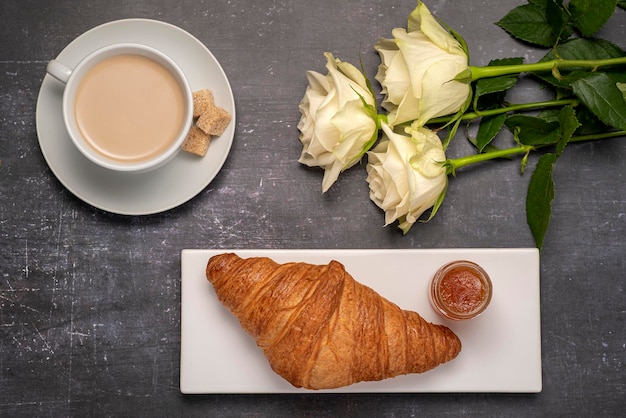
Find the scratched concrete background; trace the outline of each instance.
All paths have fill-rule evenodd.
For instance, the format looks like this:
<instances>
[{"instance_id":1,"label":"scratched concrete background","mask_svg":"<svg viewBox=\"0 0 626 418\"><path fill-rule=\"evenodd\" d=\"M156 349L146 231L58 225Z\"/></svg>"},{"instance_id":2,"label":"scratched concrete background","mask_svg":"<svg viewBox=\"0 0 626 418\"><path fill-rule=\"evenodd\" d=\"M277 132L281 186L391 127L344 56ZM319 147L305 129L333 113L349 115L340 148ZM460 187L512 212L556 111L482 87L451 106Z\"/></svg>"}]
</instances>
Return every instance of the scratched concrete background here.
<instances>
[{"instance_id":1,"label":"scratched concrete background","mask_svg":"<svg viewBox=\"0 0 626 418\"><path fill-rule=\"evenodd\" d=\"M219 1L59 1L7 0L0 3L0 283L0 416L358 416L371 414L378 416L618 416L626 406L624 364L626 349L624 282L626 275L626 142L622 139L571 146L559 160L554 176L557 186L552 219L541 260L542 357L544 390L539 394L459 394L288 396L184 396L179 393L180 317L180 250L187 248L371 248L528 247L534 244L525 221L524 198L530 175L520 175L518 161L496 162L465 170L452 180L445 203L433 221L415 226L405 237L394 227L383 228L383 213L369 201L364 167L345 172L329 194L320 195L321 173L298 165L298 104L306 87L305 70L323 71L325 50L357 65L361 58L371 78L379 61L372 47L379 38L389 36L392 27L403 26L416 1L297 0ZM46 63L81 33L106 21L141 16L166 21L185 29L206 44L221 63L232 84L238 113L234 147L222 171L209 187L185 205L165 213L139 217L113 215L90 207L66 191L48 168L37 145L35 106ZM491 59L521 55L531 62L544 54L512 40L493 24L522 0L429 0L429 8L468 40L474 65L485 65ZM620 10L601 34L624 47L626 15ZM467 154L471 148L460 139L448 156ZM520 101L532 97L524 82L515 94Z\"/></svg>"}]
</instances>

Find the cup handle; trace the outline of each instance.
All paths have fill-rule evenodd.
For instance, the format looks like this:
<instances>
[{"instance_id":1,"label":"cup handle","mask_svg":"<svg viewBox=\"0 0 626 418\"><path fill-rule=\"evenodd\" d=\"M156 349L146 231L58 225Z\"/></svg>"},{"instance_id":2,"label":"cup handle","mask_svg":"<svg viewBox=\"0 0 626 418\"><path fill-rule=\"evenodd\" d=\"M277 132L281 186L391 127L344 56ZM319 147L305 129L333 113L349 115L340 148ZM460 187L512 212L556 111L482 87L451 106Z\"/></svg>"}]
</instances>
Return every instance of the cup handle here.
<instances>
[{"instance_id":1,"label":"cup handle","mask_svg":"<svg viewBox=\"0 0 626 418\"><path fill-rule=\"evenodd\" d=\"M68 80L73 70L60 62L56 60L51 60L47 65L46 71L53 77L65 84Z\"/></svg>"}]
</instances>

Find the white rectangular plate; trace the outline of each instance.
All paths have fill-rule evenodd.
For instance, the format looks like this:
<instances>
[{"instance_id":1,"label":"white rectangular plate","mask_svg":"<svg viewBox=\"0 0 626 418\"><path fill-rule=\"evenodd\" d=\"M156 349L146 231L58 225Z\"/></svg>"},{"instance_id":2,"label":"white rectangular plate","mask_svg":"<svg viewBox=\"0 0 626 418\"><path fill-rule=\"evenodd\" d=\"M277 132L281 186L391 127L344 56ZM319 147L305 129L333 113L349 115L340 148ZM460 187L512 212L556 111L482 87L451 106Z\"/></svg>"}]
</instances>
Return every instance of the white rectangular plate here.
<instances>
[{"instance_id":1,"label":"white rectangular plate","mask_svg":"<svg viewBox=\"0 0 626 418\"><path fill-rule=\"evenodd\" d=\"M460 337L463 347L457 358L426 373L401 376L376 382L362 382L346 387L322 392L348 393L387 392L501 392L536 393L542 390L541 364L539 255L537 249L335 250L182 250L180 391L187 394L214 393L304 393L313 391L295 388L272 371L262 352L251 337L242 330L237 320L218 300L205 275L206 264L212 255L231 251L242 257L267 256L278 262L302 261L317 264L326 264L332 259L340 261L357 281L369 286L402 308L418 312L428 321L447 325ZM494 293L490 306L480 317L462 322L445 320L432 309L428 300L427 286L432 275L442 264L459 259L466 259L480 264L492 278Z\"/></svg>"}]
</instances>

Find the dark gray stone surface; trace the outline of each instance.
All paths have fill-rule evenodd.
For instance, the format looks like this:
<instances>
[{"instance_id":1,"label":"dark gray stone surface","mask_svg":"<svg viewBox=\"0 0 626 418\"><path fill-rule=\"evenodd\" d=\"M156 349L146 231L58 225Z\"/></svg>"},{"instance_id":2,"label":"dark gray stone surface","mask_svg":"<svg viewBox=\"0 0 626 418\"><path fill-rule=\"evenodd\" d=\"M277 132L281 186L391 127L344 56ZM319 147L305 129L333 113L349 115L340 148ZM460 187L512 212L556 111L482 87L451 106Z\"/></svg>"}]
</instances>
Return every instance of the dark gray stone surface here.
<instances>
[{"instance_id":1,"label":"dark gray stone surface","mask_svg":"<svg viewBox=\"0 0 626 418\"><path fill-rule=\"evenodd\" d=\"M626 350L624 279L626 275L626 143L623 138L568 147L555 168L556 196L541 261L541 281L543 392L538 394L268 395L183 396L179 391L180 319L180 250L187 248L370 248L532 247L534 243L525 221L524 198L530 175L520 175L518 161L499 161L463 170L452 180L445 203L433 221L415 226L405 237L394 225L383 229L383 214L369 199L364 167L357 167L342 175L330 192L321 196L321 172L298 165L298 105L306 86L305 70L323 71L325 50L358 65L360 55L371 78L379 61L372 47L380 37L388 37L393 27L403 26L416 2L303 0L213 1L60 1L8 0L0 3L0 330L0 416L329 416L617 416L626 408L624 363ZM221 63L233 87L238 114L234 145L222 172L205 190L185 205L162 214L139 217L113 215L88 206L65 189L46 166L36 138L35 107L46 64L77 36L98 24L131 16L163 20L185 29L207 45ZM468 40L474 65L486 65L489 59L522 55L529 61L538 60L544 53L513 41L493 23L522 0L430 0L429 8ZM626 15L620 9L600 35L624 46ZM451 155L468 153L470 149L461 138L451 149ZM522 100L529 97L524 85L517 92Z\"/></svg>"}]
</instances>

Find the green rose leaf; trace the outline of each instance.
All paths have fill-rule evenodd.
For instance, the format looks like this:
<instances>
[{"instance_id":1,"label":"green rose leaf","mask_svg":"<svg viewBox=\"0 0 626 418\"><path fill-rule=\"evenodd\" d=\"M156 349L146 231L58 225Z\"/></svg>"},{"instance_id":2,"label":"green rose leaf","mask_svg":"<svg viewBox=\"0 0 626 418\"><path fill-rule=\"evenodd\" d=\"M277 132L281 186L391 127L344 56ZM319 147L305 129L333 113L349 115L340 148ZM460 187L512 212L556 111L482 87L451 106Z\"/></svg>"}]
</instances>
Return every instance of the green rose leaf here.
<instances>
[{"instance_id":1,"label":"green rose leaf","mask_svg":"<svg viewBox=\"0 0 626 418\"><path fill-rule=\"evenodd\" d=\"M622 93L624 98L625 101L626 99L626 83L619 82L615 84Z\"/></svg>"},{"instance_id":2,"label":"green rose leaf","mask_svg":"<svg viewBox=\"0 0 626 418\"><path fill-rule=\"evenodd\" d=\"M511 76L504 76L480 79L476 83L476 87L473 104L473 108L477 113L479 110L479 100L486 96L491 95L487 100L481 100L482 108L487 108L498 107L504 99L504 94L500 95L493 95L493 93L501 93L507 91L517 84L518 78L516 74Z\"/></svg>"},{"instance_id":3,"label":"green rose leaf","mask_svg":"<svg viewBox=\"0 0 626 418\"><path fill-rule=\"evenodd\" d=\"M571 14L571 19L574 25L580 32L584 36L591 36L604 26L604 25L614 13L617 4L617 0L571 0L569 4L569 10Z\"/></svg>"},{"instance_id":4,"label":"green rose leaf","mask_svg":"<svg viewBox=\"0 0 626 418\"><path fill-rule=\"evenodd\" d=\"M576 116L575 109L571 106L565 106L560 110L559 115L559 121L561 137L557 143L557 150L556 148L557 155L560 155L571 138L576 131L581 125Z\"/></svg>"},{"instance_id":5,"label":"green rose leaf","mask_svg":"<svg viewBox=\"0 0 626 418\"><path fill-rule=\"evenodd\" d=\"M564 6L562 0L540 0L545 3L546 15L546 19L552 25L553 35L556 39L555 46L559 40L563 41L569 38L573 32L573 27L570 21L570 15Z\"/></svg>"},{"instance_id":6,"label":"green rose leaf","mask_svg":"<svg viewBox=\"0 0 626 418\"><path fill-rule=\"evenodd\" d=\"M559 58L569 60L591 60L617 58L625 56L625 52L618 46L611 42L603 39L595 38L576 38L565 42L559 45L540 60L540 62L553 60Z\"/></svg>"},{"instance_id":7,"label":"green rose leaf","mask_svg":"<svg viewBox=\"0 0 626 418\"><path fill-rule=\"evenodd\" d=\"M617 129L626 130L626 103L623 94L612 79L607 74L601 73L591 73L578 79L572 83L572 87L575 94L602 122Z\"/></svg>"},{"instance_id":8,"label":"green rose leaf","mask_svg":"<svg viewBox=\"0 0 626 418\"><path fill-rule=\"evenodd\" d=\"M499 21L495 23L516 38L534 44L544 47L550 47L556 44L564 30L564 18L558 19L553 19L557 15L552 6L548 7L548 3L553 3L552 0L535 0L532 3L520 6L513 9Z\"/></svg>"},{"instance_id":9,"label":"green rose leaf","mask_svg":"<svg viewBox=\"0 0 626 418\"><path fill-rule=\"evenodd\" d=\"M479 101L483 96L489 95L495 93L500 93L505 92L513 87L517 84L519 77L516 73L512 75L507 75L476 80L474 98L474 109L477 110ZM492 60L488 65L490 67L512 65L518 65L523 63L523 58L520 57L516 58L509 58L496 60ZM503 100L504 95L499 95L499 97L494 97L490 98L489 103L483 103L483 108L490 108L496 105L500 105Z\"/></svg>"},{"instance_id":10,"label":"green rose leaf","mask_svg":"<svg viewBox=\"0 0 626 418\"><path fill-rule=\"evenodd\" d=\"M518 75L505 75L507 76L502 76L490 78L485 78L481 79L476 82L476 86L475 101L481 96L487 94L505 91L513 87L517 83L518 79Z\"/></svg>"},{"instance_id":11,"label":"green rose leaf","mask_svg":"<svg viewBox=\"0 0 626 418\"><path fill-rule=\"evenodd\" d=\"M485 149L493 140L500 131L507 117L506 114L502 114L494 116L483 117L480 122L475 144L479 152L483 152Z\"/></svg>"},{"instance_id":12,"label":"green rose leaf","mask_svg":"<svg viewBox=\"0 0 626 418\"><path fill-rule=\"evenodd\" d=\"M542 156L539 160L530 180L526 201L526 210L527 222L533 235L537 247L541 250L550 219L552 202L554 198L553 168L558 155L550 153Z\"/></svg>"},{"instance_id":13,"label":"green rose leaf","mask_svg":"<svg viewBox=\"0 0 626 418\"><path fill-rule=\"evenodd\" d=\"M603 123L587 108L583 105L580 105L575 108L576 114L577 119L580 121L581 125L576 131L576 135L587 135L596 134L606 130L607 126Z\"/></svg>"},{"instance_id":14,"label":"green rose leaf","mask_svg":"<svg viewBox=\"0 0 626 418\"><path fill-rule=\"evenodd\" d=\"M605 72L611 79L616 85L619 84L625 84L626 82L626 72L616 73L618 72ZM622 89L618 86L618 88Z\"/></svg>"},{"instance_id":15,"label":"green rose leaf","mask_svg":"<svg viewBox=\"0 0 626 418\"><path fill-rule=\"evenodd\" d=\"M476 81L474 85L474 99L472 104L475 112L480 113L481 110L496 109L505 105L506 92L516 85L519 80L519 74L506 75L486 78L482 78ZM520 57L516 58L509 58L493 60L488 64L488 67L515 65L523 64L523 58Z\"/></svg>"},{"instance_id":16,"label":"green rose leaf","mask_svg":"<svg viewBox=\"0 0 626 418\"><path fill-rule=\"evenodd\" d=\"M512 131L516 138L521 144L534 146L537 145L545 145L556 144L561 137L561 135L558 122L552 122L536 117L516 114L508 117L504 124Z\"/></svg>"},{"instance_id":17,"label":"green rose leaf","mask_svg":"<svg viewBox=\"0 0 626 418\"><path fill-rule=\"evenodd\" d=\"M538 117L548 122L559 122L560 111L562 111L558 108L550 108L552 109L547 109L540 112L537 116Z\"/></svg>"}]
</instances>

